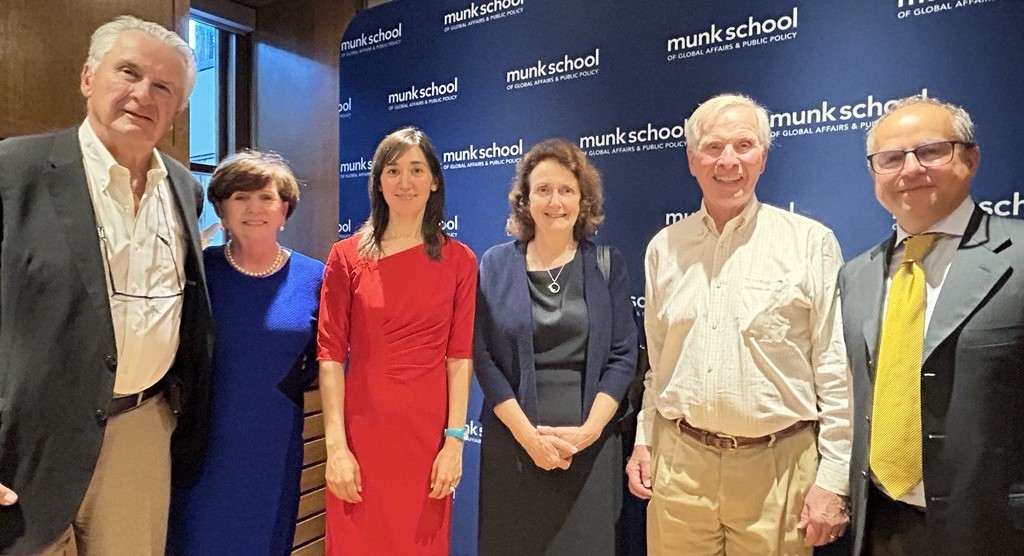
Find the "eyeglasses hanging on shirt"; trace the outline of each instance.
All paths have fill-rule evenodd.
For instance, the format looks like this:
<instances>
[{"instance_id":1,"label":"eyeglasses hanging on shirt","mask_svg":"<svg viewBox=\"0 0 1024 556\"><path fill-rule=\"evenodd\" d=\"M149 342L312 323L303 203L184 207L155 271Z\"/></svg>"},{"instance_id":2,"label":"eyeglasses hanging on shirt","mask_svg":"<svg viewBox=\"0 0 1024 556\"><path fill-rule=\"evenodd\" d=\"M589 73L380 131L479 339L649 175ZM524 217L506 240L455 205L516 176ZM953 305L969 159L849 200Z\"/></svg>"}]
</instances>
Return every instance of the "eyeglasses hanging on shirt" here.
<instances>
[{"instance_id":1,"label":"eyeglasses hanging on shirt","mask_svg":"<svg viewBox=\"0 0 1024 556\"><path fill-rule=\"evenodd\" d=\"M127 300L152 300L171 299L183 296L184 288L174 247L169 238L173 235L162 194L156 195L159 204L158 213L158 221L163 220L163 229L158 226L157 241L157 249L161 252L166 249L173 267L176 284L176 288L170 288L171 293L160 293L153 291L145 293L127 293L117 287L112 270L111 254L112 248L102 226L97 226L97 231L104 258L104 265L107 271L111 297ZM155 286L155 290L161 286Z\"/></svg>"}]
</instances>

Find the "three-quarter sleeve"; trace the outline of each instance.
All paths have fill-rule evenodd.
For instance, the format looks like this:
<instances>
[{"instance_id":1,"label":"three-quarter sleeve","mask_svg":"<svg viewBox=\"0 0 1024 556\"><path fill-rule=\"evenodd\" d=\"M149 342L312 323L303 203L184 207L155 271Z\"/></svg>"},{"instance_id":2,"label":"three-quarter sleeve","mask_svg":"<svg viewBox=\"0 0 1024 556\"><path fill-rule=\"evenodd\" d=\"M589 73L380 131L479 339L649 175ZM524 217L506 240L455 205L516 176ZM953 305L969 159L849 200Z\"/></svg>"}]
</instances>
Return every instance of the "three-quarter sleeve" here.
<instances>
[{"instance_id":1,"label":"three-quarter sleeve","mask_svg":"<svg viewBox=\"0 0 1024 556\"><path fill-rule=\"evenodd\" d=\"M496 351L499 334L503 334L506 338L511 332L507 330L501 331L494 329L495 314L502 301L502 297L495 290L494 285L498 276L506 275L510 271L500 254L511 248L506 245L490 248L481 258L479 269L480 279L477 296L474 348L474 372L488 405L493 407L507 400L516 398L516 393L508 375L515 375L517 370L508 368L508 358L500 358ZM505 369L499 366L499 361L505 365Z\"/></svg>"},{"instance_id":2,"label":"three-quarter sleeve","mask_svg":"<svg viewBox=\"0 0 1024 556\"><path fill-rule=\"evenodd\" d=\"M350 308L352 295L350 266L342 249L342 242L337 242L332 248L326 266L321 291L317 344L318 360L327 360L343 362L347 359L349 339Z\"/></svg>"},{"instance_id":3,"label":"three-quarter sleeve","mask_svg":"<svg viewBox=\"0 0 1024 556\"><path fill-rule=\"evenodd\" d=\"M477 265L475 255L468 247L460 243L452 242L451 246L453 254L453 261L456 265L456 280L451 321L446 356L450 358L473 358L473 342L477 281Z\"/></svg>"}]
</instances>

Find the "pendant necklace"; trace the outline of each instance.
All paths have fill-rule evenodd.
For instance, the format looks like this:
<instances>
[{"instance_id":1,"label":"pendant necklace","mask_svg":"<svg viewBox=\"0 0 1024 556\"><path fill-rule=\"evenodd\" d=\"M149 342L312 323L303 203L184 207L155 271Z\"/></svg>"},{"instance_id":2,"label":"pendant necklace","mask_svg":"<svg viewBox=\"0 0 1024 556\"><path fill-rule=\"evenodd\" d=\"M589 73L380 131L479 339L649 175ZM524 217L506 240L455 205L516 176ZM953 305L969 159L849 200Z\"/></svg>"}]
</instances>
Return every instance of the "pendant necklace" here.
<instances>
[{"instance_id":1,"label":"pendant necklace","mask_svg":"<svg viewBox=\"0 0 1024 556\"><path fill-rule=\"evenodd\" d=\"M548 289L551 293L556 294L560 291L560 286L557 281L565 267L569 263L566 263L561 266L556 274L552 276L551 269L547 269L547 272L551 280L551 284L549 284Z\"/></svg>"}]
</instances>

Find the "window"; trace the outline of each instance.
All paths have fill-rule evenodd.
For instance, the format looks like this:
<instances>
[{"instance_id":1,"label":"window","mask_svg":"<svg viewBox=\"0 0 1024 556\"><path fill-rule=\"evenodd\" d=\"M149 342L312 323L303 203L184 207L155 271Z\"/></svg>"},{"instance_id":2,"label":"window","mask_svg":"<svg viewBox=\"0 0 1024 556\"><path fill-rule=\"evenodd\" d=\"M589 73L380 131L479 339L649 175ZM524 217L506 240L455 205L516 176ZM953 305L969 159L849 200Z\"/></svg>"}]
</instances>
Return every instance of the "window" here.
<instances>
[{"instance_id":1,"label":"window","mask_svg":"<svg viewBox=\"0 0 1024 556\"><path fill-rule=\"evenodd\" d=\"M196 83L190 99L190 132L189 145L190 169L202 186L207 187L215 167L225 156L249 145L249 91L248 86L250 43L246 31L218 18L208 16L194 10L189 21L188 42L195 52L197 61ZM209 230L220 221L211 203L206 200L199 224L200 230ZM219 245L225 242L224 232L219 229L209 237L208 245Z\"/></svg>"}]
</instances>

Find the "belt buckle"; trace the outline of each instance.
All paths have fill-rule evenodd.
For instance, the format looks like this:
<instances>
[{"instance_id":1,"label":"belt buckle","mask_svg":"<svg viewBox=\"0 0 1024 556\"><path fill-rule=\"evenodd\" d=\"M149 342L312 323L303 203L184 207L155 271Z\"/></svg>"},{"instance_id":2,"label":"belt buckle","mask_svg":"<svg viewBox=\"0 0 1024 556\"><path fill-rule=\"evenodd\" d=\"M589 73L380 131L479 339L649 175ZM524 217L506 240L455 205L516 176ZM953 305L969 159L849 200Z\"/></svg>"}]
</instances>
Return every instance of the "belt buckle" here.
<instances>
[{"instance_id":1,"label":"belt buckle","mask_svg":"<svg viewBox=\"0 0 1024 556\"><path fill-rule=\"evenodd\" d=\"M737 438L734 436L722 433L713 433L713 435L709 434L705 440L705 444L720 450L733 450L739 448Z\"/></svg>"},{"instance_id":2,"label":"belt buckle","mask_svg":"<svg viewBox=\"0 0 1024 556\"><path fill-rule=\"evenodd\" d=\"M136 408L142 404L144 400L145 390L144 390L137 393L134 405L134 408Z\"/></svg>"}]
</instances>

